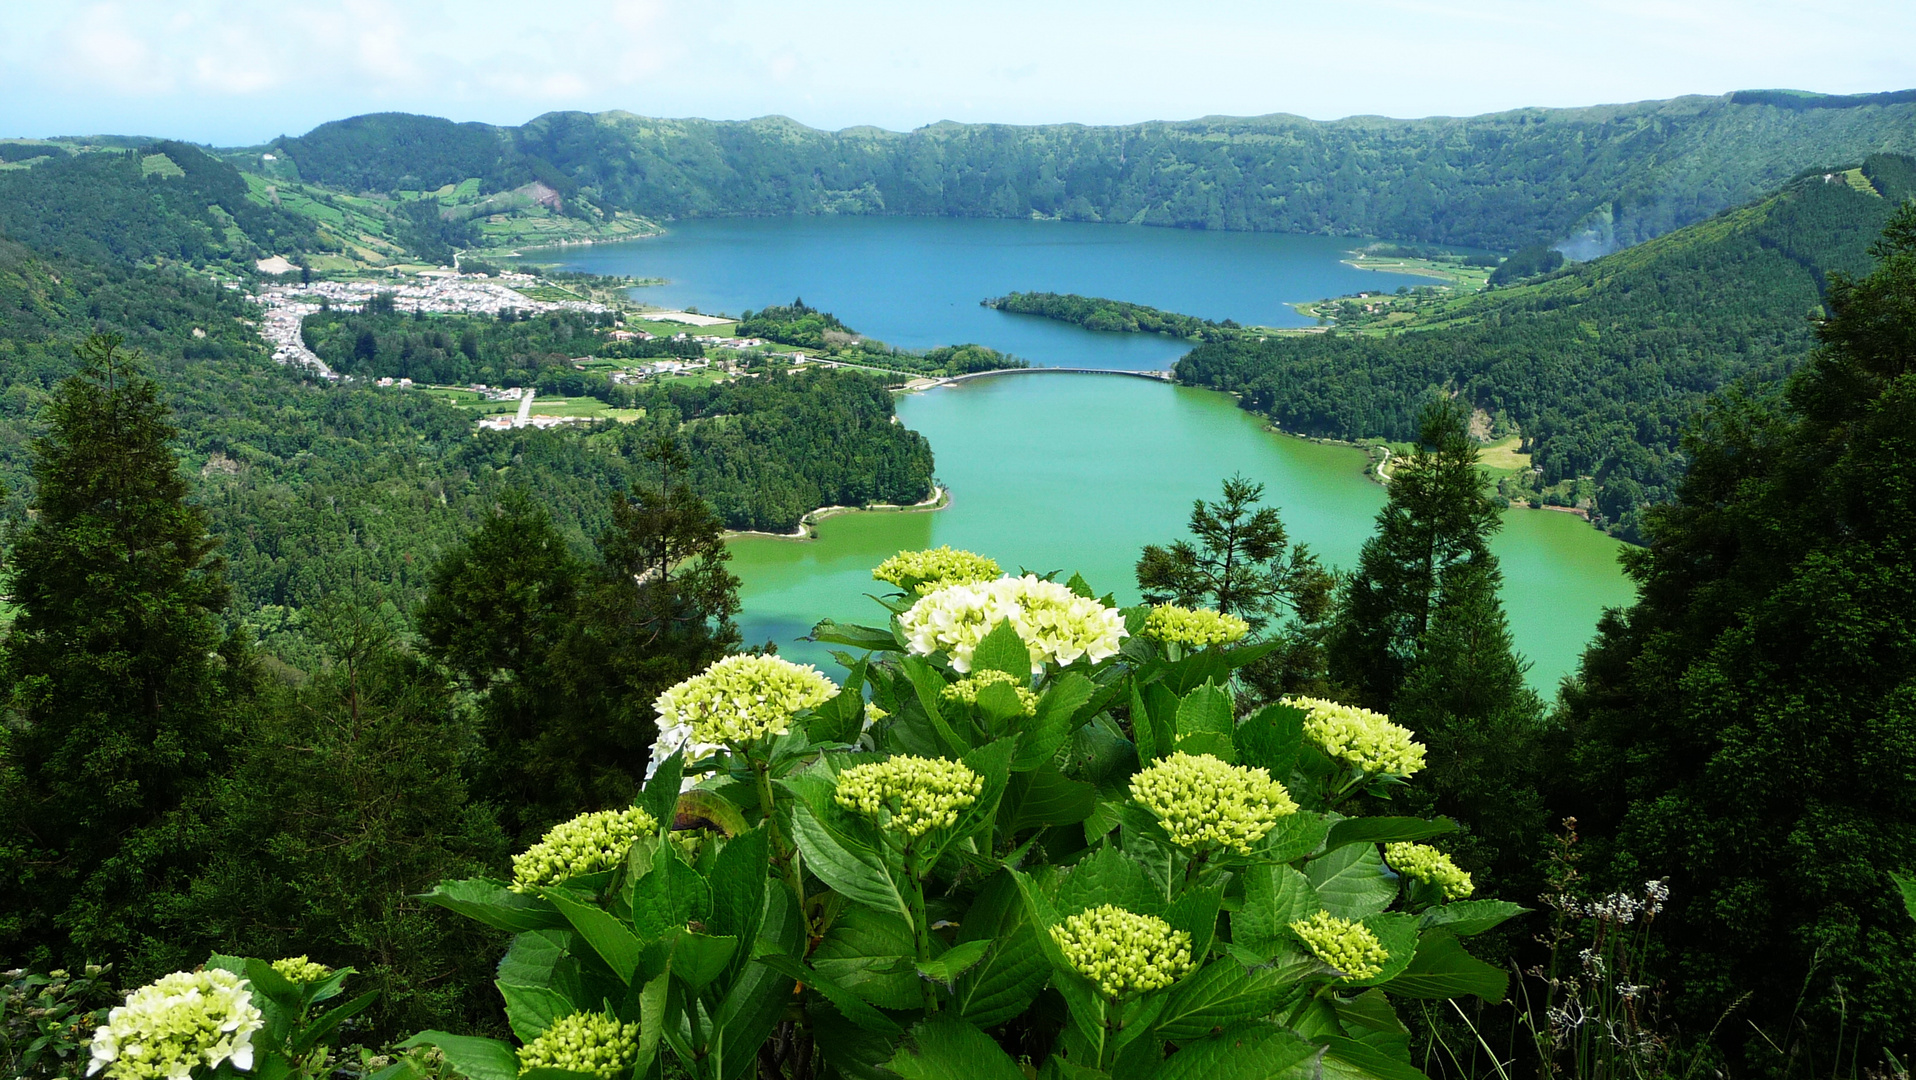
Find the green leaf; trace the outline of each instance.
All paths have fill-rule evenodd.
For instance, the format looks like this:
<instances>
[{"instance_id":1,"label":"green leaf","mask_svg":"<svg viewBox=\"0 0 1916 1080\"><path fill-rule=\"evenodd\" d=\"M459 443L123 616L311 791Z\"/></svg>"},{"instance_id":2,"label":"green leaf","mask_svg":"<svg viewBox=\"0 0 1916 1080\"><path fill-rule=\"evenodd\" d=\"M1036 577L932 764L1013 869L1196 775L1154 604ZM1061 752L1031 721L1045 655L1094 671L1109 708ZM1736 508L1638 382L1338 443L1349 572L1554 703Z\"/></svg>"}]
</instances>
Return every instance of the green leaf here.
<instances>
[{"instance_id":1,"label":"green leaf","mask_svg":"<svg viewBox=\"0 0 1916 1080\"><path fill-rule=\"evenodd\" d=\"M1040 701L1037 712L1021 735L1020 745L1011 765L1014 771L1029 770L1050 762L1075 729L1074 719L1096 690L1095 684L1080 672L1066 672L1054 683Z\"/></svg>"},{"instance_id":2,"label":"green leaf","mask_svg":"<svg viewBox=\"0 0 1916 1080\"><path fill-rule=\"evenodd\" d=\"M1190 955L1200 959L1209 953L1214 937L1225 884L1221 881L1212 886L1187 888L1164 910L1163 917L1173 928L1183 930L1191 935Z\"/></svg>"},{"instance_id":3,"label":"green leaf","mask_svg":"<svg viewBox=\"0 0 1916 1080\"><path fill-rule=\"evenodd\" d=\"M727 935L708 935L685 930L668 932L671 972L697 994L723 974L737 950L738 938Z\"/></svg>"},{"instance_id":4,"label":"green leaf","mask_svg":"<svg viewBox=\"0 0 1916 1080\"><path fill-rule=\"evenodd\" d=\"M793 999L793 979L763 964L747 962L734 979L719 1008L716 1022L733 1044L750 1052L760 1046L785 1016ZM807 928L790 893L782 888L767 889L758 939L750 945L753 953L769 952L789 955L805 949Z\"/></svg>"},{"instance_id":5,"label":"green leaf","mask_svg":"<svg viewBox=\"0 0 1916 1080\"><path fill-rule=\"evenodd\" d=\"M550 898L559 911L568 919L581 936L598 954L621 982L630 985L641 964L645 944L628 926L604 910L554 893Z\"/></svg>"},{"instance_id":6,"label":"green leaf","mask_svg":"<svg viewBox=\"0 0 1916 1080\"><path fill-rule=\"evenodd\" d=\"M1016 746L1015 738L1006 737L976 748L963 755L962 762L982 779L981 789L975 800L960 816L951 828L940 833L929 834L933 843L925 846L925 856L934 861L954 842L988 828L995 819L1010 778L1010 761Z\"/></svg>"},{"instance_id":7,"label":"green leaf","mask_svg":"<svg viewBox=\"0 0 1916 1080\"><path fill-rule=\"evenodd\" d=\"M1278 966L1250 969L1230 959L1212 962L1174 986L1157 1021L1158 1034L1178 1043L1206 1036L1217 1029L1272 1014L1297 991L1301 980L1315 965Z\"/></svg>"},{"instance_id":8,"label":"green leaf","mask_svg":"<svg viewBox=\"0 0 1916 1080\"><path fill-rule=\"evenodd\" d=\"M1350 845L1329 853L1307 864L1306 873L1324 909L1333 915L1349 919L1359 919L1383 911L1398 893L1398 878L1387 871L1375 845Z\"/></svg>"},{"instance_id":9,"label":"green leaf","mask_svg":"<svg viewBox=\"0 0 1916 1080\"><path fill-rule=\"evenodd\" d=\"M1286 1029L1273 1024L1251 1023L1190 1043L1164 1061L1151 1075L1150 1080L1313 1080L1318 1048Z\"/></svg>"},{"instance_id":10,"label":"green leaf","mask_svg":"<svg viewBox=\"0 0 1916 1080\"><path fill-rule=\"evenodd\" d=\"M1441 928L1424 932L1408 968L1381 987L1386 993L1401 997L1432 999L1444 999L1474 995L1489 1003L1500 1001L1507 990L1508 980L1505 972L1468 954L1455 936Z\"/></svg>"},{"instance_id":11,"label":"green leaf","mask_svg":"<svg viewBox=\"0 0 1916 1080\"><path fill-rule=\"evenodd\" d=\"M977 940L954 946L932 960L915 962L916 971L921 976L949 986L961 975L982 959L991 944L987 941Z\"/></svg>"},{"instance_id":12,"label":"green leaf","mask_svg":"<svg viewBox=\"0 0 1916 1080\"><path fill-rule=\"evenodd\" d=\"M530 1042L544 1032L554 1020L580 1010L581 1005L563 992L544 986L528 986L496 981L495 985L504 1000L507 1018L514 1035L522 1042Z\"/></svg>"},{"instance_id":13,"label":"green leaf","mask_svg":"<svg viewBox=\"0 0 1916 1080\"><path fill-rule=\"evenodd\" d=\"M996 1041L963 1020L946 1014L916 1024L896 1055L886 1065L904 1080L1025 1080L1024 1074Z\"/></svg>"},{"instance_id":14,"label":"green leaf","mask_svg":"<svg viewBox=\"0 0 1916 1080\"><path fill-rule=\"evenodd\" d=\"M576 931L568 930L542 930L516 935L498 966L497 973L499 981L525 986L545 986L560 991L576 1002L581 1000L577 960L570 955L570 949L577 938Z\"/></svg>"},{"instance_id":15,"label":"green leaf","mask_svg":"<svg viewBox=\"0 0 1916 1080\"><path fill-rule=\"evenodd\" d=\"M276 1005L290 1014L295 1015L300 1011L304 995L301 987L284 977L267 962L256 958L245 958L243 975L251 982L253 988L258 990Z\"/></svg>"},{"instance_id":16,"label":"green leaf","mask_svg":"<svg viewBox=\"0 0 1916 1080\"><path fill-rule=\"evenodd\" d=\"M680 751L661 763L633 804L643 809L663 828L669 828L672 824L679 797L684 764L684 753Z\"/></svg>"},{"instance_id":17,"label":"green leaf","mask_svg":"<svg viewBox=\"0 0 1916 1080\"><path fill-rule=\"evenodd\" d=\"M889 1035L899 1034L903 1030L895 1022L851 992L821 973L811 969L792 957L780 954L761 954L757 959L761 964L804 984L824 997L848 1020L867 1030Z\"/></svg>"},{"instance_id":18,"label":"green leaf","mask_svg":"<svg viewBox=\"0 0 1916 1080\"><path fill-rule=\"evenodd\" d=\"M1459 826L1449 818L1424 819L1413 817L1358 817L1338 819L1331 826L1325 843L1328 850L1355 843L1386 843L1415 841L1456 831Z\"/></svg>"},{"instance_id":19,"label":"green leaf","mask_svg":"<svg viewBox=\"0 0 1916 1080\"><path fill-rule=\"evenodd\" d=\"M1900 891L1907 913L1916 920L1916 880L1891 871L1889 875Z\"/></svg>"},{"instance_id":20,"label":"green leaf","mask_svg":"<svg viewBox=\"0 0 1916 1080\"><path fill-rule=\"evenodd\" d=\"M1078 862L1062 879L1054 901L1059 917L1066 916L1108 903L1139 914L1162 916L1166 901L1141 863L1117 848L1107 846Z\"/></svg>"},{"instance_id":21,"label":"green leaf","mask_svg":"<svg viewBox=\"0 0 1916 1080\"><path fill-rule=\"evenodd\" d=\"M1028 680L1032 672L1030 649L1012 626L1010 620L1006 619L999 622L976 646L970 661L971 671L996 670L1012 675L1022 680Z\"/></svg>"},{"instance_id":22,"label":"green leaf","mask_svg":"<svg viewBox=\"0 0 1916 1080\"><path fill-rule=\"evenodd\" d=\"M1068 589L1075 595L1087 599L1098 600L1097 595L1079 573L1074 572L1066 584Z\"/></svg>"},{"instance_id":23,"label":"green leaf","mask_svg":"<svg viewBox=\"0 0 1916 1080\"><path fill-rule=\"evenodd\" d=\"M1531 910L1518 904L1497 900L1458 901L1431 908L1422 913L1421 924L1424 928L1441 927L1457 937L1469 936L1487 931L1518 915Z\"/></svg>"},{"instance_id":24,"label":"green leaf","mask_svg":"<svg viewBox=\"0 0 1916 1080\"><path fill-rule=\"evenodd\" d=\"M1237 726L1234 736L1241 764L1264 768L1281 783L1293 770L1301 744L1305 711L1294 706L1275 704L1264 707Z\"/></svg>"},{"instance_id":25,"label":"green leaf","mask_svg":"<svg viewBox=\"0 0 1916 1080\"><path fill-rule=\"evenodd\" d=\"M1134 679L1131 688L1131 724L1133 741L1141 764L1146 765L1169 753L1169 745L1164 746L1161 752L1155 724L1152 719L1141 688Z\"/></svg>"},{"instance_id":26,"label":"green leaf","mask_svg":"<svg viewBox=\"0 0 1916 1080\"><path fill-rule=\"evenodd\" d=\"M1011 719L1023 716L1023 702L1012 684L1000 682L987 685L977 692L975 705L985 722L983 726L993 735L1006 733Z\"/></svg>"},{"instance_id":27,"label":"green leaf","mask_svg":"<svg viewBox=\"0 0 1916 1080\"><path fill-rule=\"evenodd\" d=\"M691 920L705 921L710 915L713 903L710 888L701 876L683 861L672 844L661 844L655 852L651 871L633 883L631 897L633 928L645 939L654 939L669 929L684 926Z\"/></svg>"},{"instance_id":28,"label":"green leaf","mask_svg":"<svg viewBox=\"0 0 1916 1080\"><path fill-rule=\"evenodd\" d=\"M1272 831L1265 836L1256 849L1257 857L1275 862L1287 863L1314 853L1323 842L1330 824L1324 816L1306 811L1299 811L1279 818Z\"/></svg>"},{"instance_id":29,"label":"green leaf","mask_svg":"<svg viewBox=\"0 0 1916 1080\"><path fill-rule=\"evenodd\" d=\"M849 905L842 907L809 958L812 968L862 999L883 1008L909 1009L922 1007L922 992L909 958L915 955L915 940L910 922L863 906Z\"/></svg>"},{"instance_id":30,"label":"green leaf","mask_svg":"<svg viewBox=\"0 0 1916 1080\"><path fill-rule=\"evenodd\" d=\"M952 729L943 716L943 692L948 684L940 673L920 657L907 655L901 662L901 666L913 686L918 702L925 713L945 753L954 757L962 756L972 744Z\"/></svg>"},{"instance_id":31,"label":"green leaf","mask_svg":"<svg viewBox=\"0 0 1916 1080\"><path fill-rule=\"evenodd\" d=\"M815 709L805 723L805 732L813 743L849 744L859 738L864 707L863 684L865 662L861 660L856 662L839 693Z\"/></svg>"},{"instance_id":32,"label":"green leaf","mask_svg":"<svg viewBox=\"0 0 1916 1080\"><path fill-rule=\"evenodd\" d=\"M849 1021L825 1000L814 998L806 1004L806 1017L812 1028L814 1045L839 1080L899 1080L883 1066L895 1053L903 1031L899 1028L891 1034L871 1031Z\"/></svg>"},{"instance_id":33,"label":"green leaf","mask_svg":"<svg viewBox=\"0 0 1916 1080\"><path fill-rule=\"evenodd\" d=\"M1366 917L1362 920L1365 927L1371 930L1389 955L1380 972L1366 979L1351 981L1350 986L1374 986L1388 982L1408 966L1418 946L1418 916L1401 913L1378 913Z\"/></svg>"},{"instance_id":34,"label":"green leaf","mask_svg":"<svg viewBox=\"0 0 1916 1080\"><path fill-rule=\"evenodd\" d=\"M568 922L548 901L541 897L513 892L501 881L479 878L444 882L419 898L496 928L514 933L566 927Z\"/></svg>"},{"instance_id":35,"label":"green leaf","mask_svg":"<svg viewBox=\"0 0 1916 1080\"><path fill-rule=\"evenodd\" d=\"M1002 870L992 876L963 917L958 935L959 944L980 940L994 945L983 960L963 974L953 992L952 1007L963 1017L981 1028L993 1027L1024 1012L1049 978L1050 967L1014 878Z\"/></svg>"},{"instance_id":36,"label":"green leaf","mask_svg":"<svg viewBox=\"0 0 1916 1080\"><path fill-rule=\"evenodd\" d=\"M1011 775L1000 809L1000 831L1009 836L1035 827L1076 824L1088 818L1096 805L1098 791L1093 785L1066 778L1054 765L1046 764L1032 771Z\"/></svg>"},{"instance_id":37,"label":"green leaf","mask_svg":"<svg viewBox=\"0 0 1916 1080\"><path fill-rule=\"evenodd\" d=\"M1209 681L1182 696L1177 708L1175 749L1191 754L1209 754L1227 762L1236 762L1235 748L1232 742L1233 724L1233 703L1229 692Z\"/></svg>"},{"instance_id":38,"label":"green leaf","mask_svg":"<svg viewBox=\"0 0 1916 1080\"><path fill-rule=\"evenodd\" d=\"M509 1044L499 1040L459 1035L428 1029L396 1045L401 1049L432 1045L441 1051L446 1063L451 1069L470 1080L518 1080L519 1066L515 1052Z\"/></svg>"},{"instance_id":39,"label":"green leaf","mask_svg":"<svg viewBox=\"0 0 1916 1080\"><path fill-rule=\"evenodd\" d=\"M676 800L672 823L675 829L691 829L702 828L717 832L726 837L736 837L747 830L748 826L742 813L731 801L717 791L699 788L681 793Z\"/></svg>"},{"instance_id":40,"label":"green leaf","mask_svg":"<svg viewBox=\"0 0 1916 1080\"><path fill-rule=\"evenodd\" d=\"M851 624L842 624L825 618L815 625L810 636L811 640L821 643L843 645L867 651L899 651L900 647L894 635L890 630Z\"/></svg>"},{"instance_id":41,"label":"green leaf","mask_svg":"<svg viewBox=\"0 0 1916 1080\"><path fill-rule=\"evenodd\" d=\"M834 891L853 901L909 920L909 910L883 859L876 850L828 828L802 800L793 805L793 824L794 840L804 857L806 867Z\"/></svg>"},{"instance_id":42,"label":"green leaf","mask_svg":"<svg viewBox=\"0 0 1916 1080\"><path fill-rule=\"evenodd\" d=\"M756 938L763 911L770 853L770 826L762 825L735 836L725 844L714 861L709 878L713 899L712 912L707 928L714 934L732 936L742 942L751 942Z\"/></svg>"},{"instance_id":43,"label":"green leaf","mask_svg":"<svg viewBox=\"0 0 1916 1080\"><path fill-rule=\"evenodd\" d=\"M1400 1061L1409 1061L1410 1036L1408 1028L1401 1022L1387 996L1380 990L1373 988L1349 1000L1332 997L1332 1002L1340 1025L1349 1036Z\"/></svg>"},{"instance_id":44,"label":"green leaf","mask_svg":"<svg viewBox=\"0 0 1916 1080\"><path fill-rule=\"evenodd\" d=\"M1269 956L1290 939L1289 923L1303 919L1322 908L1315 890L1303 873L1287 865L1252 865L1243 871L1244 895L1241 907L1231 915L1233 941L1261 956Z\"/></svg>"},{"instance_id":45,"label":"green leaf","mask_svg":"<svg viewBox=\"0 0 1916 1080\"><path fill-rule=\"evenodd\" d=\"M1344 1036L1322 1037L1325 1048L1321 1074L1322 1080L1430 1080L1423 1072L1411 1064L1364 1042Z\"/></svg>"},{"instance_id":46,"label":"green leaf","mask_svg":"<svg viewBox=\"0 0 1916 1080\"><path fill-rule=\"evenodd\" d=\"M1222 684L1230 678L1231 665L1224 654L1217 650L1207 648L1165 665L1164 672L1164 684L1177 694L1184 694L1209 682Z\"/></svg>"},{"instance_id":47,"label":"green leaf","mask_svg":"<svg viewBox=\"0 0 1916 1080\"><path fill-rule=\"evenodd\" d=\"M1167 756L1177 748L1179 699L1170 689L1161 683L1151 683L1144 690L1142 695L1145 717L1152 727L1152 738L1155 749L1154 758ZM1134 729L1139 719L1134 711L1133 721ZM1141 758L1140 764L1149 764Z\"/></svg>"},{"instance_id":48,"label":"green leaf","mask_svg":"<svg viewBox=\"0 0 1916 1080\"><path fill-rule=\"evenodd\" d=\"M380 997L379 990L371 990L357 996L321 1014L307 1023L298 1033L293 1042L294 1053L302 1056L308 1054L321 1045L341 1024L367 1009Z\"/></svg>"}]
</instances>

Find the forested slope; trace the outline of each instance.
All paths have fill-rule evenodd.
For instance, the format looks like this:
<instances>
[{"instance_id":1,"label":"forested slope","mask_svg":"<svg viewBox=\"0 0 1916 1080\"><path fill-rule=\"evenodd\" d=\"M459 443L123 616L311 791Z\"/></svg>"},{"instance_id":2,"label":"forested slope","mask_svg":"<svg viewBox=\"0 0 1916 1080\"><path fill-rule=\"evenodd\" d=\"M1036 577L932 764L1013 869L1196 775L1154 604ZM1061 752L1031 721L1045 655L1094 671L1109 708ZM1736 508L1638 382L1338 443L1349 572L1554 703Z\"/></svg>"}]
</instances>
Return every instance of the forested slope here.
<instances>
[{"instance_id":1,"label":"forested slope","mask_svg":"<svg viewBox=\"0 0 1916 1080\"><path fill-rule=\"evenodd\" d=\"M1586 255L1647 239L1757 197L1806 166L1916 148L1916 103L1892 94L1845 99L1755 94L1699 97L1574 109L1528 109L1468 118L1310 120L1286 115L1146 123L1116 127L935 124L904 134L863 127L825 133L778 116L738 122L643 118L626 112L546 114L520 127L492 128L396 113L336 121L278 143L307 179L357 190L402 190L478 176L491 191L542 179L564 194L655 217L861 213L1010 217L1042 216L1200 228L1355 234L1504 248L1575 238Z\"/></svg>"},{"instance_id":2,"label":"forested slope","mask_svg":"<svg viewBox=\"0 0 1916 1080\"><path fill-rule=\"evenodd\" d=\"M1916 173L1909 158L1880 154L1856 172L1867 191L1841 173L1807 175L1764 200L1629 250L1565 270L1533 283L1460 298L1412 329L1383 336L1341 333L1238 339L1201 346L1180 360L1175 371L1184 382L1239 393L1244 407L1265 413L1286 430L1339 438L1413 439L1418 409L1433 394L1454 392L1519 429L1547 485L1567 477L1594 476L1601 486L1598 515L1632 536L1639 506L1666 500L1684 467L1679 435L1708 394L1743 379L1760 392L1790 372L1814 344L1811 317L1819 314L1829 273L1862 273L1870 267L1868 249L1898 204L1916 192Z\"/></svg>"},{"instance_id":3,"label":"forested slope","mask_svg":"<svg viewBox=\"0 0 1916 1080\"><path fill-rule=\"evenodd\" d=\"M458 541L509 485L536 490L564 533L581 549L606 525L610 495L644 473L643 452L657 439L679 435L692 457L692 481L733 528L790 530L805 512L820 505L918 501L930 493L931 452L923 437L892 422L891 398L880 382L855 372L818 371L709 388L649 388L634 402L646 412L638 422L574 430L473 433L472 416L418 393L311 383L271 361L251 325L253 310L235 293L184 273L106 266L37 254L0 240L0 478L16 511L32 492L24 465L51 388L76 368L70 346L94 328L122 334L141 351L178 417L182 454L229 561L239 614L269 638L282 632L296 651L301 610L327 597L353 596L410 606L440 552Z\"/></svg>"}]
</instances>

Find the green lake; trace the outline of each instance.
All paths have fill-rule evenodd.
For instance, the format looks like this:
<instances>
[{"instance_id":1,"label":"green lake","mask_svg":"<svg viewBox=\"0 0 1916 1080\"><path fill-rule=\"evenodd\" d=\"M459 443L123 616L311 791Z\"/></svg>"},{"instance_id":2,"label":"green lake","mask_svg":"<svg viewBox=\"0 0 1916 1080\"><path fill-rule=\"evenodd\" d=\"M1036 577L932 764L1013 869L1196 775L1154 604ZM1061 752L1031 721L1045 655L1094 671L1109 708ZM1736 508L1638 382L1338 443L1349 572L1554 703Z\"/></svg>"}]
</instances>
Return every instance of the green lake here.
<instances>
[{"instance_id":1,"label":"green lake","mask_svg":"<svg viewBox=\"0 0 1916 1080\"><path fill-rule=\"evenodd\" d=\"M733 568L744 582L742 626L747 642L775 641L786 656L829 664L827 650L800 639L820 617L877 622L885 612L869 599L871 566L898 550L948 544L989 554L1008 569L1080 571L1094 587L1136 601L1131 570L1141 546L1180 537L1193 499L1216 496L1221 479L1236 472L1263 483L1291 533L1337 567L1351 566L1386 496L1365 474L1363 452L1274 434L1225 395L1123 376L1033 373L993 377L899 398L900 420L929 438L952 503L942 511L854 513L826 518L813 541L747 536L732 542ZM1363 290L1391 289L1420 279L1357 270L1341 262L1352 239L1036 222L900 218L818 218L687 222L660 238L565 252L569 269L669 278L670 285L636 291L643 302L731 312L802 297L868 335L910 348L975 340L1048 366L1141 369L1168 367L1189 345L1156 336L1107 334L978 307L981 298L1032 289L1110 296L1204 316L1268 325L1300 325L1288 302ZM1619 545L1571 514L1521 510L1509 513L1495 546L1505 573L1504 603L1534 686L1548 694L1574 666L1603 608L1630 602L1632 589L1615 564Z\"/></svg>"}]
</instances>

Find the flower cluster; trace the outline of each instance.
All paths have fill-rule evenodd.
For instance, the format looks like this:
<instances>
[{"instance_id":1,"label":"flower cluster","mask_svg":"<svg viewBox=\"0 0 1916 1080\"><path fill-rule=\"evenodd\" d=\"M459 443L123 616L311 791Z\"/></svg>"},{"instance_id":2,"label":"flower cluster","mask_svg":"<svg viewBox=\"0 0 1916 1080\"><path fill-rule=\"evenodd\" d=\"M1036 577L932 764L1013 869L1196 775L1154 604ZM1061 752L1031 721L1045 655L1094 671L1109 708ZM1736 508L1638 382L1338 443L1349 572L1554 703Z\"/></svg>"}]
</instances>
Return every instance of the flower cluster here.
<instances>
[{"instance_id":1,"label":"flower cluster","mask_svg":"<svg viewBox=\"0 0 1916 1080\"><path fill-rule=\"evenodd\" d=\"M273 961L270 966L277 973L292 983L310 983L320 981L332 974L332 970L324 965L310 961L306 955Z\"/></svg>"},{"instance_id":2,"label":"flower cluster","mask_svg":"<svg viewBox=\"0 0 1916 1080\"><path fill-rule=\"evenodd\" d=\"M1391 956L1375 934L1363 923L1340 918L1327 911L1314 911L1309 919L1300 919L1291 924L1291 932L1303 941L1312 954L1339 971L1349 980L1368 979L1381 971Z\"/></svg>"},{"instance_id":3,"label":"flower cluster","mask_svg":"<svg viewBox=\"0 0 1916 1080\"><path fill-rule=\"evenodd\" d=\"M1171 604L1154 605L1148 614L1142 631L1144 636L1168 643L1177 643L1194 648L1230 644L1244 637L1249 631L1249 623L1240 617L1206 608L1191 609Z\"/></svg>"},{"instance_id":4,"label":"flower cluster","mask_svg":"<svg viewBox=\"0 0 1916 1080\"><path fill-rule=\"evenodd\" d=\"M1073 968L1095 983L1105 997L1116 1000L1134 993L1146 993L1168 986L1192 968L1190 935L1153 916L1138 914L1107 904L1067 917L1049 931Z\"/></svg>"},{"instance_id":5,"label":"flower cluster","mask_svg":"<svg viewBox=\"0 0 1916 1080\"><path fill-rule=\"evenodd\" d=\"M639 1024L621 1024L613 1015L579 1012L558 1018L542 1033L518 1050L521 1073L537 1068L550 1068L595 1075L605 1080L611 1080L630 1069L637 1057Z\"/></svg>"},{"instance_id":6,"label":"flower cluster","mask_svg":"<svg viewBox=\"0 0 1916 1080\"><path fill-rule=\"evenodd\" d=\"M900 625L914 654L947 653L955 670L969 673L974 648L999 623L1008 620L1030 652L1033 675L1042 672L1047 661L1066 666L1082 657L1094 663L1115 655L1126 632L1122 615L1116 610L1072 593L1066 586L1028 575L977 584L947 586L928 593L900 617Z\"/></svg>"},{"instance_id":7,"label":"flower cluster","mask_svg":"<svg viewBox=\"0 0 1916 1080\"><path fill-rule=\"evenodd\" d=\"M1193 755L1177 751L1133 775L1130 794L1157 818L1176 843L1187 849L1229 848L1247 856L1254 844L1270 832L1279 817L1299 810L1282 784L1271 779L1266 769L1230 765L1209 754Z\"/></svg>"},{"instance_id":8,"label":"flower cluster","mask_svg":"<svg viewBox=\"0 0 1916 1080\"><path fill-rule=\"evenodd\" d=\"M766 736L786 734L794 713L823 704L840 691L838 686L812 666L796 664L772 655L733 655L714 662L706 670L669 688L656 699L654 707L660 718L660 733L653 750L653 761L663 761L682 747L695 756L703 756L724 745L739 746Z\"/></svg>"},{"instance_id":9,"label":"flower cluster","mask_svg":"<svg viewBox=\"0 0 1916 1080\"><path fill-rule=\"evenodd\" d=\"M570 878L612 869L620 865L632 844L641 836L654 831L658 823L649 813L637 806L622 810L587 813L555 826L527 851L513 857L514 880L510 889L519 892L531 892L542 886L562 882Z\"/></svg>"},{"instance_id":10,"label":"flower cluster","mask_svg":"<svg viewBox=\"0 0 1916 1080\"><path fill-rule=\"evenodd\" d=\"M974 584L992 581L1000 576L1001 570L997 561L968 551L956 550L947 545L935 549L901 552L887 559L871 571L874 579L891 583L907 593L925 594L947 585Z\"/></svg>"},{"instance_id":11,"label":"flower cluster","mask_svg":"<svg viewBox=\"0 0 1916 1080\"><path fill-rule=\"evenodd\" d=\"M1470 874L1456 866L1448 855L1431 846L1413 843L1389 843L1384 846L1384 856L1389 865L1401 874L1440 888L1446 900L1466 899L1474 892L1474 886Z\"/></svg>"},{"instance_id":12,"label":"flower cluster","mask_svg":"<svg viewBox=\"0 0 1916 1080\"><path fill-rule=\"evenodd\" d=\"M1380 973L1390 956L1371 930L1360 923L1318 911L1306 919L1290 923L1290 928L1318 959L1341 972L1347 980L1365 980Z\"/></svg>"},{"instance_id":13,"label":"flower cluster","mask_svg":"<svg viewBox=\"0 0 1916 1080\"><path fill-rule=\"evenodd\" d=\"M193 972L175 972L128 994L125 1004L110 1011L107 1024L97 1028L91 1046L88 1076L104 1071L111 1080L186 1079L195 1067L214 1069L230 1059L236 1069L250 1069L253 1064L252 1035L265 1023L245 980L222 969Z\"/></svg>"},{"instance_id":14,"label":"flower cluster","mask_svg":"<svg viewBox=\"0 0 1916 1080\"><path fill-rule=\"evenodd\" d=\"M946 699L975 706L979 692L992 685L1002 683L1011 685L1020 704L1022 715L1035 715L1040 697L1028 687L1026 679L993 669L985 669L974 673L947 686L941 694Z\"/></svg>"},{"instance_id":15,"label":"flower cluster","mask_svg":"<svg viewBox=\"0 0 1916 1080\"><path fill-rule=\"evenodd\" d=\"M1425 766L1425 746L1412 739L1411 730L1389 722L1388 716L1365 709L1308 697L1285 698L1285 703L1305 710L1304 735L1328 755L1369 774L1387 774L1408 778Z\"/></svg>"},{"instance_id":16,"label":"flower cluster","mask_svg":"<svg viewBox=\"0 0 1916 1080\"><path fill-rule=\"evenodd\" d=\"M839 774L835 798L839 805L886 823L912 841L934 829L948 827L956 823L958 811L973 804L982 790L983 778L959 761L899 754L886 760L852 766Z\"/></svg>"}]
</instances>

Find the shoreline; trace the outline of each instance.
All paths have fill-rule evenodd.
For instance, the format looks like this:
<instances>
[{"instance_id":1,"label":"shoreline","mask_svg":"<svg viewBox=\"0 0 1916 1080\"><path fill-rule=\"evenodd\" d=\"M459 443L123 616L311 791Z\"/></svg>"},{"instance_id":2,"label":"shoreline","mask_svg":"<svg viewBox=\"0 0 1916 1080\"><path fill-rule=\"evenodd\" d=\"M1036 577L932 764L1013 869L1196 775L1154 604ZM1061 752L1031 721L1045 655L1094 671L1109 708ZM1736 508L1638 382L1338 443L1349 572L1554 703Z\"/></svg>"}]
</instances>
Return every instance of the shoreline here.
<instances>
[{"instance_id":1,"label":"shoreline","mask_svg":"<svg viewBox=\"0 0 1916 1080\"><path fill-rule=\"evenodd\" d=\"M798 541L816 540L816 523L831 517L854 513L912 513L933 512L947 508L951 501L949 490L940 484L935 484L932 495L920 503L906 505L876 503L861 507L836 505L817 508L801 516L800 523L794 531L789 533L778 533L759 530L727 530L720 535L723 542L746 536Z\"/></svg>"}]
</instances>

